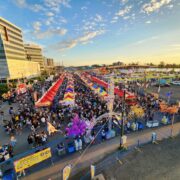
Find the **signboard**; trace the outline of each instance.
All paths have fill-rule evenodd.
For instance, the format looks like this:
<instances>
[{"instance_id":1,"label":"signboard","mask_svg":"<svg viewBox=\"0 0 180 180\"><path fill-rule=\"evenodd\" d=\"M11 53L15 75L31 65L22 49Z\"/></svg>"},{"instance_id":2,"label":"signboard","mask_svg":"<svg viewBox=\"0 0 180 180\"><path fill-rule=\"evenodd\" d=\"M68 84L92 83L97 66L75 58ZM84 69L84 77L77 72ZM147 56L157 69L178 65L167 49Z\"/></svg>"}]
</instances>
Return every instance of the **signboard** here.
<instances>
[{"instance_id":1,"label":"signboard","mask_svg":"<svg viewBox=\"0 0 180 180\"><path fill-rule=\"evenodd\" d=\"M71 171L71 165L67 165L63 170L63 180L67 180L69 178Z\"/></svg>"},{"instance_id":2,"label":"signboard","mask_svg":"<svg viewBox=\"0 0 180 180\"><path fill-rule=\"evenodd\" d=\"M91 165L91 179L93 179L95 175L95 166L93 165Z\"/></svg>"},{"instance_id":3,"label":"signboard","mask_svg":"<svg viewBox=\"0 0 180 180\"><path fill-rule=\"evenodd\" d=\"M14 167L16 172L18 172L23 171L23 170L28 168L45 160L51 157L51 150L52 149L48 148L47 149L40 151L31 155L25 157L14 162Z\"/></svg>"}]
</instances>

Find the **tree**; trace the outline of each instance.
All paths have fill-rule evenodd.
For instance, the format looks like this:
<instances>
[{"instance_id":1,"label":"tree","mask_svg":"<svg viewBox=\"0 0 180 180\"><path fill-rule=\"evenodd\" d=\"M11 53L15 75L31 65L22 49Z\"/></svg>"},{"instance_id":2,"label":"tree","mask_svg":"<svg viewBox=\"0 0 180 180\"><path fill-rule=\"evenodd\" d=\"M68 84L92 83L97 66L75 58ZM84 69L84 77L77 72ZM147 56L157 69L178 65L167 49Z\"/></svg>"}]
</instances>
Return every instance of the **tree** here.
<instances>
[{"instance_id":1,"label":"tree","mask_svg":"<svg viewBox=\"0 0 180 180\"><path fill-rule=\"evenodd\" d=\"M91 65L91 67L95 68L102 67L98 64L95 64Z\"/></svg>"},{"instance_id":2,"label":"tree","mask_svg":"<svg viewBox=\"0 0 180 180\"><path fill-rule=\"evenodd\" d=\"M165 67L165 65L164 61L161 61L159 65L158 66L158 67L163 68Z\"/></svg>"},{"instance_id":3,"label":"tree","mask_svg":"<svg viewBox=\"0 0 180 180\"><path fill-rule=\"evenodd\" d=\"M124 65L124 63L120 61L116 62L115 62L111 65L115 66L119 66Z\"/></svg>"},{"instance_id":4,"label":"tree","mask_svg":"<svg viewBox=\"0 0 180 180\"><path fill-rule=\"evenodd\" d=\"M0 96L5 93L7 93L9 89L7 85L8 84L0 84Z\"/></svg>"}]
</instances>

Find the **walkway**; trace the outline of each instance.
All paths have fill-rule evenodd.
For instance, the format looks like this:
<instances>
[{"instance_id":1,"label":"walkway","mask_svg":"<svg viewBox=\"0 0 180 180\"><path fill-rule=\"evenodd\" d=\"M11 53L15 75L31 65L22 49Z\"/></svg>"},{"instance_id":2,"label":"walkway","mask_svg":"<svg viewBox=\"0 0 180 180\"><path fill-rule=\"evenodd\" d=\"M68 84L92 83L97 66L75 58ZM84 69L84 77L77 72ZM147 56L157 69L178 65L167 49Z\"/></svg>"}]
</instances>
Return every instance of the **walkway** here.
<instances>
[{"instance_id":1,"label":"walkway","mask_svg":"<svg viewBox=\"0 0 180 180\"><path fill-rule=\"evenodd\" d=\"M74 174L80 171L85 168L87 168L92 164L93 164L98 161L99 161L108 154L114 152L112 151L116 151L119 146L119 137L107 141L92 147L88 149L84 156L81 159L77 160L80 156L79 152L76 153L72 155L70 155L64 158L59 162L49 167L34 173L24 178L26 180L47 180L51 177L51 180L60 179L62 178L60 178L62 174L62 170L66 165L71 164L77 163L77 165L73 168L72 173L73 174ZM139 139L140 144L147 143L150 141L152 131L157 133L157 137L159 141L170 136L171 129L171 126L165 126L160 128L154 129L148 129L144 131L140 132L138 132L127 135L128 139L127 140L127 146L130 147L136 146ZM176 135L180 132L180 123L175 123L174 128L173 134Z\"/></svg>"}]
</instances>

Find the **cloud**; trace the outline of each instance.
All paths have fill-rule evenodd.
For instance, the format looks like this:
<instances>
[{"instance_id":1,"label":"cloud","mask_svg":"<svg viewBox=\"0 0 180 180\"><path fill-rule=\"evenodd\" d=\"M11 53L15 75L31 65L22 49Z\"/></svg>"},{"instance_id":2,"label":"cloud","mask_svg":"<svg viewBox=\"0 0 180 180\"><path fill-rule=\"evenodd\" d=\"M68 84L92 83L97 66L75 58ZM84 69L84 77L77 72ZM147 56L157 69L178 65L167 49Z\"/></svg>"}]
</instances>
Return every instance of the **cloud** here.
<instances>
[{"instance_id":1,"label":"cloud","mask_svg":"<svg viewBox=\"0 0 180 180\"><path fill-rule=\"evenodd\" d=\"M55 12L59 12L61 7L63 6L69 8L71 7L69 3L70 0L45 0L44 3L44 5L50 9L51 9L51 11Z\"/></svg>"},{"instance_id":2,"label":"cloud","mask_svg":"<svg viewBox=\"0 0 180 180\"><path fill-rule=\"evenodd\" d=\"M122 0L120 1L124 4L128 2L128 0Z\"/></svg>"},{"instance_id":3,"label":"cloud","mask_svg":"<svg viewBox=\"0 0 180 180\"><path fill-rule=\"evenodd\" d=\"M35 32L36 32L40 31L42 23L41 25L41 22L37 21L33 23L33 28Z\"/></svg>"},{"instance_id":4,"label":"cloud","mask_svg":"<svg viewBox=\"0 0 180 180\"><path fill-rule=\"evenodd\" d=\"M81 22L83 22L82 30L87 31L95 31L97 28L98 25L99 27L101 23L99 22L103 21L101 16L99 15L94 16L96 17L91 17L89 20L89 21L85 19ZM100 16L98 20L97 16Z\"/></svg>"},{"instance_id":5,"label":"cloud","mask_svg":"<svg viewBox=\"0 0 180 180\"><path fill-rule=\"evenodd\" d=\"M118 16L114 16L110 22L111 23L116 23L118 21L119 17Z\"/></svg>"},{"instance_id":6,"label":"cloud","mask_svg":"<svg viewBox=\"0 0 180 180\"><path fill-rule=\"evenodd\" d=\"M69 8L71 7L69 3L71 1L69 0L44 0L42 4L31 4L27 2L29 1L25 0L13 0L17 6L21 7L22 8L26 8L31 10L35 12L44 11L48 11L50 10L54 12L59 12L61 7L65 7Z\"/></svg>"},{"instance_id":7,"label":"cloud","mask_svg":"<svg viewBox=\"0 0 180 180\"><path fill-rule=\"evenodd\" d=\"M102 22L103 20L102 16L98 14L96 14L94 21L98 22Z\"/></svg>"},{"instance_id":8,"label":"cloud","mask_svg":"<svg viewBox=\"0 0 180 180\"><path fill-rule=\"evenodd\" d=\"M132 8L132 6L126 6L124 9L120 10L116 13L116 16L122 16L122 17L127 14L129 13Z\"/></svg>"},{"instance_id":9,"label":"cloud","mask_svg":"<svg viewBox=\"0 0 180 180\"><path fill-rule=\"evenodd\" d=\"M45 14L49 17L55 16L54 15L54 13L50 12L48 12Z\"/></svg>"},{"instance_id":10,"label":"cloud","mask_svg":"<svg viewBox=\"0 0 180 180\"><path fill-rule=\"evenodd\" d=\"M132 7L133 6L126 6L125 8L118 11L115 15L110 22L111 23L116 23L118 21L119 17L123 17L124 20L130 19L130 16L124 16L126 15L131 11Z\"/></svg>"},{"instance_id":11,"label":"cloud","mask_svg":"<svg viewBox=\"0 0 180 180\"><path fill-rule=\"evenodd\" d=\"M57 35L61 35L61 36L66 34L67 33L67 29L61 28L57 28L59 29L48 29L48 30L41 32L43 31L39 31L35 33L36 38L39 39L43 39L49 37L47 38Z\"/></svg>"},{"instance_id":12,"label":"cloud","mask_svg":"<svg viewBox=\"0 0 180 180\"><path fill-rule=\"evenodd\" d=\"M87 10L87 8L88 7L85 6L81 7L81 10Z\"/></svg>"},{"instance_id":13,"label":"cloud","mask_svg":"<svg viewBox=\"0 0 180 180\"><path fill-rule=\"evenodd\" d=\"M56 17L56 20L54 16L50 16L50 13L48 17L48 18L44 20L45 25L49 26L50 25L53 23L57 25L66 24L67 22L67 20L62 16L60 16Z\"/></svg>"},{"instance_id":14,"label":"cloud","mask_svg":"<svg viewBox=\"0 0 180 180\"><path fill-rule=\"evenodd\" d=\"M113 23L111 24L116 23L117 23L117 20L111 20L110 23Z\"/></svg>"},{"instance_id":15,"label":"cloud","mask_svg":"<svg viewBox=\"0 0 180 180\"><path fill-rule=\"evenodd\" d=\"M73 40L69 40L71 41L63 41L60 43L59 43L58 47L57 45L58 50L63 51L63 50L70 49L76 46L78 42L79 41Z\"/></svg>"},{"instance_id":16,"label":"cloud","mask_svg":"<svg viewBox=\"0 0 180 180\"><path fill-rule=\"evenodd\" d=\"M130 16L124 16L123 19L126 20L130 18Z\"/></svg>"},{"instance_id":17,"label":"cloud","mask_svg":"<svg viewBox=\"0 0 180 180\"><path fill-rule=\"evenodd\" d=\"M54 17L52 16L50 17L45 20L45 24L48 26L52 24L54 21Z\"/></svg>"},{"instance_id":18,"label":"cloud","mask_svg":"<svg viewBox=\"0 0 180 180\"><path fill-rule=\"evenodd\" d=\"M33 4L35 5L27 5L27 7L31 10L35 12L38 12L44 10L46 9L42 6L38 4Z\"/></svg>"},{"instance_id":19,"label":"cloud","mask_svg":"<svg viewBox=\"0 0 180 180\"><path fill-rule=\"evenodd\" d=\"M73 48L74 47L78 45L79 44L86 44L92 41L92 39L93 39L98 36L103 34L106 31L102 30L97 30L99 31L95 31L86 33L82 36L78 37L74 39L62 41L55 45L54 44L54 48L59 50L62 51Z\"/></svg>"},{"instance_id":20,"label":"cloud","mask_svg":"<svg viewBox=\"0 0 180 180\"><path fill-rule=\"evenodd\" d=\"M144 4L142 7L143 11L148 14L149 14L160 9L162 6L167 5L173 0L151 0L151 2L149 3Z\"/></svg>"},{"instance_id":21,"label":"cloud","mask_svg":"<svg viewBox=\"0 0 180 180\"><path fill-rule=\"evenodd\" d=\"M118 16L114 16L113 19L114 20L118 20Z\"/></svg>"},{"instance_id":22,"label":"cloud","mask_svg":"<svg viewBox=\"0 0 180 180\"><path fill-rule=\"evenodd\" d=\"M78 38L78 41L84 43L85 43L97 36L102 34L103 33L105 32L103 31L96 31L87 33L83 36Z\"/></svg>"},{"instance_id":23,"label":"cloud","mask_svg":"<svg viewBox=\"0 0 180 180\"><path fill-rule=\"evenodd\" d=\"M60 18L58 19L60 23L65 23L63 24L67 23L67 21L64 17L60 16L62 17L58 17Z\"/></svg>"},{"instance_id":24,"label":"cloud","mask_svg":"<svg viewBox=\"0 0 180 180\"><path fill-rule=\"evenodd\" d=\"M170 10L171 9L175 6L172 4L171 4L167 6Z\"/></svg>"},{"instance_id":25,"label":"cloud","mask_svg":"<svg viewBox=\"0 0 180 180\"><path fill-rule=\"evenodd\" d=\"M27 5L26 0L14 0L15 3L20 7L25 7Z\"/></svg>"},{"instance_id":26,"label":"cloud","mask_svg":"<svg viewBox=\"0 0 180 180\"><path fill-rule=\"evenodd\" d=\"M14 0L15 3L18 7L23 8L27 8L35 12L39 12L40 10L44 10L44 7L42 5L38 4L28 4L26 0Z\"/></svg>"},{"instance_id":27,"label":"cloud","mask_svg":"<svg viewBox=\"0 0 180 180\"><path fill-rule=\"evenodd\" d=\"M134 43L132 44L135 45L140 45L145 43L151 41L159 39L159 36L152 36L152 37L144 39L141 40Z\"/></svg>"},{"instance_id":28,"label":"cloud","mask_svg":"<svg viewBox=\"0 0 180 180\"><path fill-rule=\"evenodd\" d=\"M149 20L144 23L148 24L151 24L152 22Z\"/></svg>"}]
</instances>

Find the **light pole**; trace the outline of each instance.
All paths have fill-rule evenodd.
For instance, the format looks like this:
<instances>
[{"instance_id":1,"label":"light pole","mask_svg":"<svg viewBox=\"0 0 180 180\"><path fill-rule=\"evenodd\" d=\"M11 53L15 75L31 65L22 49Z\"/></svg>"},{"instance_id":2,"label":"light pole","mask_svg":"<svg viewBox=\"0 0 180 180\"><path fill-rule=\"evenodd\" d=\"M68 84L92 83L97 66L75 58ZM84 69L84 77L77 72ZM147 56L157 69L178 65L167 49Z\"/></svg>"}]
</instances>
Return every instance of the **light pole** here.
<instances>
[{"instance_id":1,"label":"light pole","mask_svg":"<svg viewBox=\"0 0 180 180\"><path fill-rule=\"evenodd\" d=\"M110 114L109 118L109 122L108 127L110 133L112 129L112 116L113 112L114 98L114 75L113 73L110 75L105 77L109 77L108 90L108 102L109 116ZM126 90L123 91L122 107L122 115L121 128L120 143L120 149L124 147L123 146L122 138L124 134L124 126L125 110L125 102Z\"/></svg>"},{"instance_id":2,"label":"light pole","mask_svg":"<svg viewBox=\"0 0 180 180\"><path fill-rule=\"evenodd\" d=\"M122 107L122 115L121 128L120 144L120 149L124 147L123 146L122 138L124 134L124 125L125 111L125 102L126 90L124 90L123 93Z\"/></svg>"},{"instance_id":3,"label":"light pole","mask_svg":"<svg viewBox=\"0 0 180 180\"><path fill-rule=\"evenodd\" d=\"M114 101L114 74L112 74L108 77L110 77L108 85L108 107L110 115L109 120L108 128L111 133L112 127L112 116Z\"/></svg>"}]
</instances>

